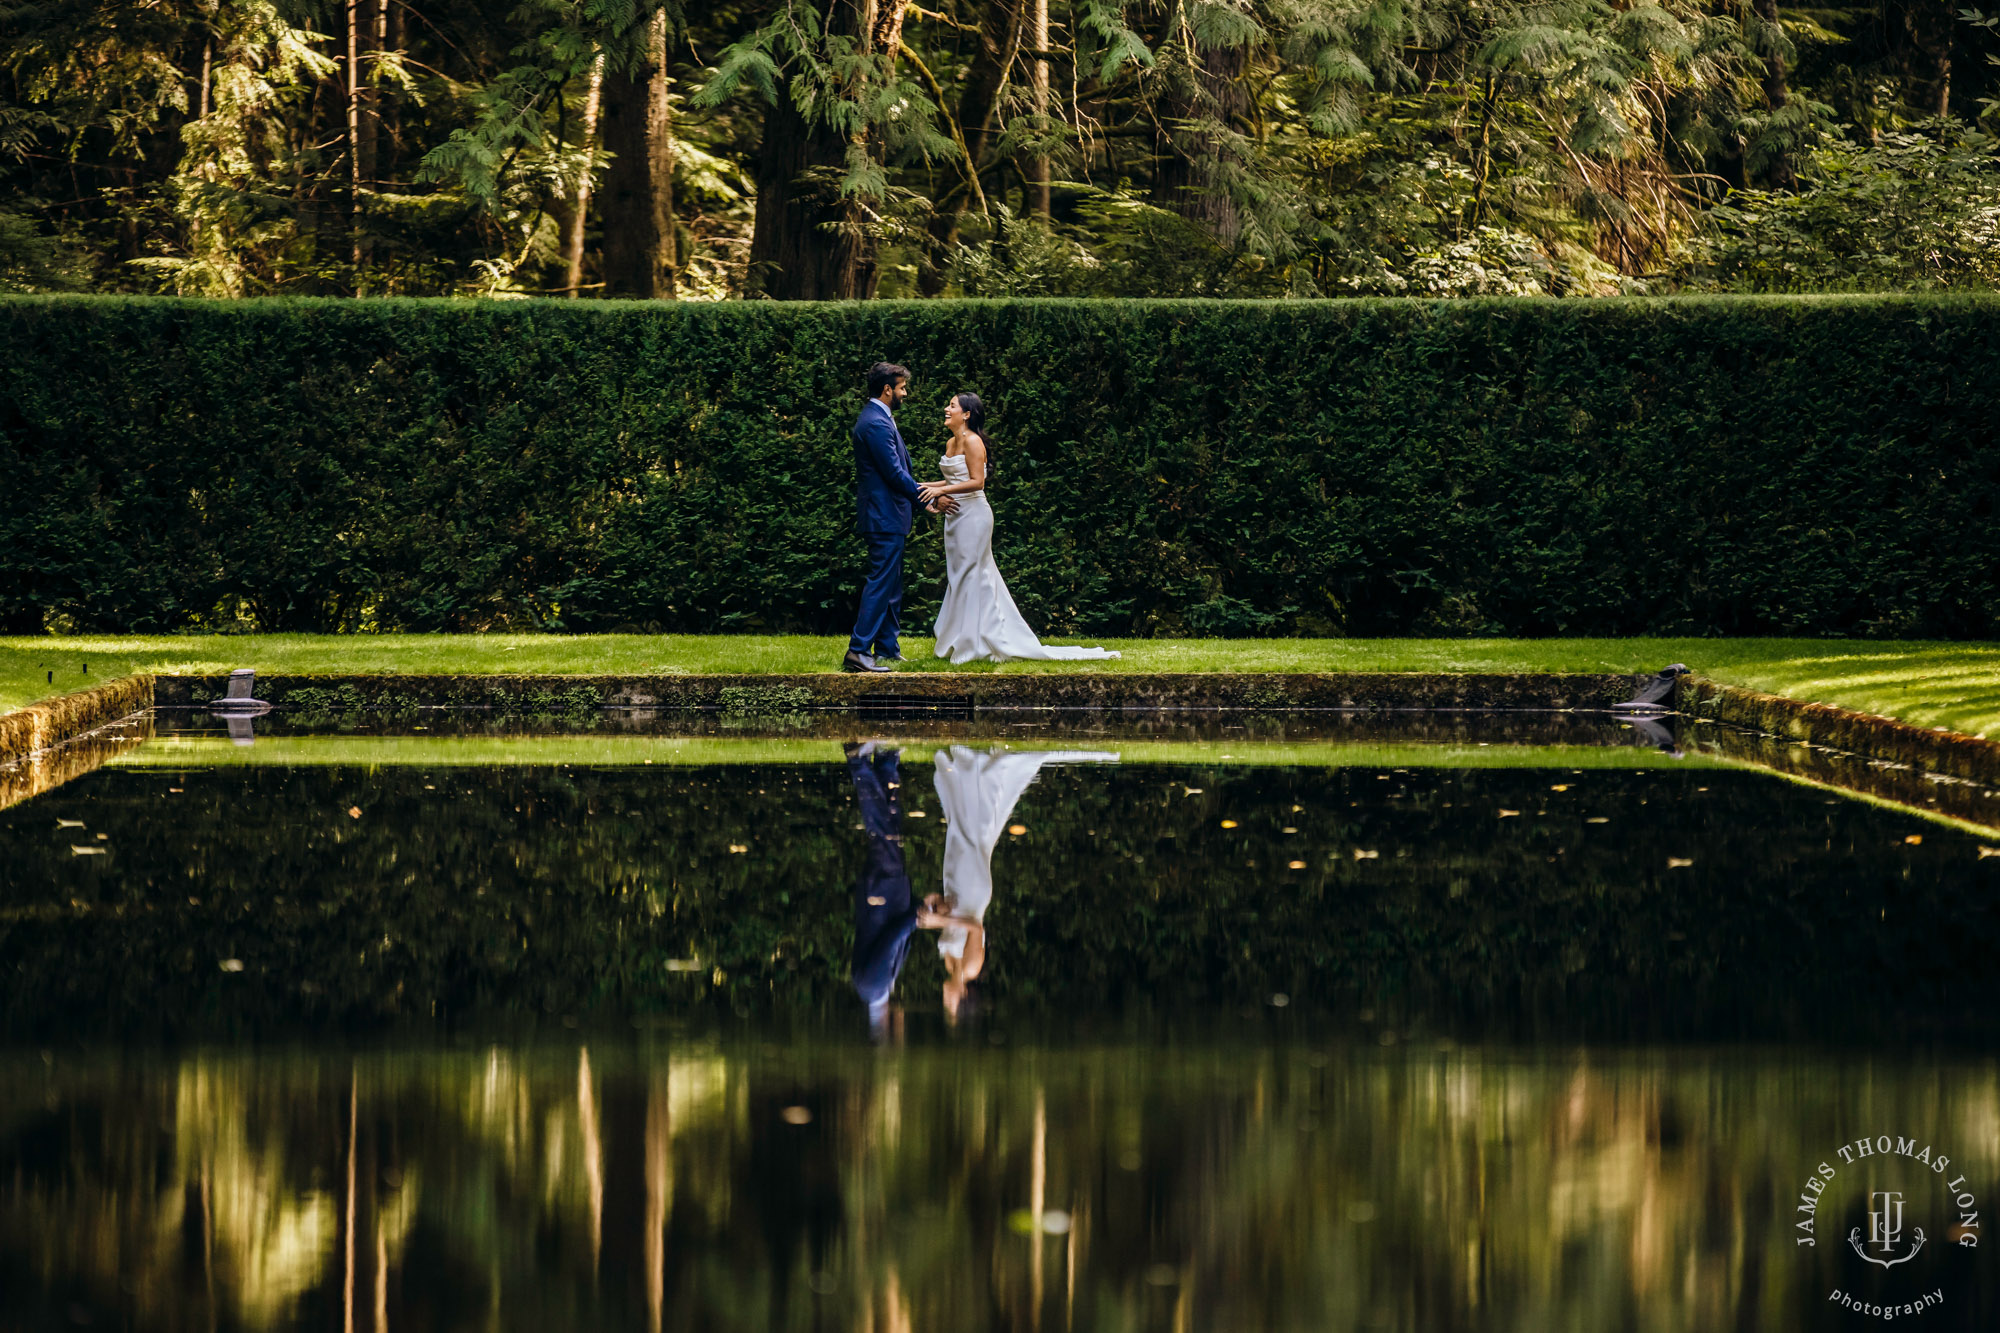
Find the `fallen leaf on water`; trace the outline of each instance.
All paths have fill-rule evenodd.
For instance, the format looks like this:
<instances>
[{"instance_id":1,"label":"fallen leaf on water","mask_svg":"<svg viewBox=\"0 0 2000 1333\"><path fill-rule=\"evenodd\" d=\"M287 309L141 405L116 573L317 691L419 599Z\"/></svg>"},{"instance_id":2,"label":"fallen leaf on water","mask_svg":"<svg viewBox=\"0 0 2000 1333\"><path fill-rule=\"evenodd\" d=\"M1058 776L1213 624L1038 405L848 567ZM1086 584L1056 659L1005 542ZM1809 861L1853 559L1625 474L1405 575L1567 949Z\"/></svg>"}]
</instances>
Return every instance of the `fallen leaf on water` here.
<instances>
[{"instance_id":1,"label":"fallen leaf on water","mask_svg":"<svg viewBox=\"0 0 2000 1333\"><path fill-rule=\"evenodd\" d=\"M1681 868L1690 867L1693 863L1693 858L1678 858L1670 857L1668 860L1668 868Z\"/></svg>"},{"instance_id":2,"label":"fallen leaf on water","mask_svg":"<svg viewBox=\"0 0 2000 1333\"><path fill-rule=\"evenodd\" d=\"M1517 817L1522 813L1518 810L1504 809L1500 809L1497 816L1501 818L1512 817Z\"/></svg>"}]
</instances>

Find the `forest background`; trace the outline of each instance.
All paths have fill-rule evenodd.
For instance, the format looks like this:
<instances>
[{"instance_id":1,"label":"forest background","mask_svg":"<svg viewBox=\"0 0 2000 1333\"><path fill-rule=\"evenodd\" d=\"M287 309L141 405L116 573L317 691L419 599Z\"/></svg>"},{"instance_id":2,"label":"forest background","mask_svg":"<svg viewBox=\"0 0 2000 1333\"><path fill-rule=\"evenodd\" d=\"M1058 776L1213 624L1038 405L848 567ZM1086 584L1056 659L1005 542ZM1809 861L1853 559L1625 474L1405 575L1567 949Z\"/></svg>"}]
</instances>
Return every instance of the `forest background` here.
<instances>
[{"instance_id":1,"label":"forest background","mask_svg":"<svg viewBox=\"0 0 2000 1333\"><path fill-rule=\"evenodd\" d=\"M1227 296L1454 295L1992 288L2000 283L2000 17L1931 0L1801 9L1758 0L924 0L173 0L0 0L0 290L264 294L844 298L970 295Z\"/></svg>"}]
</instances>

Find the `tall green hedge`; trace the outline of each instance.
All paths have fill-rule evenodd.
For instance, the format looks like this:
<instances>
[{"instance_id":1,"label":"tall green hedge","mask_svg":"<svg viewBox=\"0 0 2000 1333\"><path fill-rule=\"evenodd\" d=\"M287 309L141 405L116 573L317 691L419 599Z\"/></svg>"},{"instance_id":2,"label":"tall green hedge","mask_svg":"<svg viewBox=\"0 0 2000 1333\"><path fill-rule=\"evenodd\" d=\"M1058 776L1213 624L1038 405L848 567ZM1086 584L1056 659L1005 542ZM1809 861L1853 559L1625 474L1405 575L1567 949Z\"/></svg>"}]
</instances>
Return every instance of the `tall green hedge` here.
<instances>
[{"instance_id":1,"label":"tall green hedge","mask_svg":"<svg viewBox=\"0 0 2000 1333\"><path fill-rule=\"evenodd\" d=\"M1737 298L1579 302L887 302L847 305L13 298L0 306L0 627L156 630L250 623L268 629L845 629L864 556L852 529L850 426L870 362L897 359L917 373L902 420L922 475L934 475L944 397L969 387L990 404L998 556L1024 611L1045 632L1113 635L1782 633L2000 637L2000 301L1988 298ZM940 593L941 553L932 527L913 543L910 623L926 625Z\"/></svg>"}]
</instances>

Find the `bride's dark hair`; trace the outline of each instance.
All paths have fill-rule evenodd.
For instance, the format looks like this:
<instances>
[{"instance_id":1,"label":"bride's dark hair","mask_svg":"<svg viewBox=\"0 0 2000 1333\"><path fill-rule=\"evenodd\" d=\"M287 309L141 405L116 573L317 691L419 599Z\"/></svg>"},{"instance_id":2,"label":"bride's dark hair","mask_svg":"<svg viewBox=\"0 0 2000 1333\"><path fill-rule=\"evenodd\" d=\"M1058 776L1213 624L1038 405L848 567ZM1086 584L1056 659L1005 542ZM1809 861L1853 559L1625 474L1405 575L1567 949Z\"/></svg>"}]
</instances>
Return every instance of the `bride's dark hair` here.
<instances>
[{"instance_id":1,"label":"bride's dark hair","mask_svg":"<svg viewBox=\"0 0 2000 1333\"><path fill-rule=\"evenodd\" d=\"M982 402L976 394L968 391L957 394L954 401L966 415L968 428L980 437L983 444L991 445L982 428L986 413Z\"/></svg>"}]
</instances>

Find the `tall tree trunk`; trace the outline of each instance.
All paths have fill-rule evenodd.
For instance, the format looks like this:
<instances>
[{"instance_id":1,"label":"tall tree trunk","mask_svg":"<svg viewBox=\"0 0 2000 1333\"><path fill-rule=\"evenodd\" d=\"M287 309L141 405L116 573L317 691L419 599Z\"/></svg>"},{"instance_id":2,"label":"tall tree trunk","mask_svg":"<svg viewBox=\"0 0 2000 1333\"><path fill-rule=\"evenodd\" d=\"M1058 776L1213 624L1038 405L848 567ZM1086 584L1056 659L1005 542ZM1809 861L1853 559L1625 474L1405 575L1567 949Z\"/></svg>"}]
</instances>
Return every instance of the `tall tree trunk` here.
<instances>
[{"instance_id":1,"label":"tall tree trunk","mask_svg":"<svg viewBox=\"0 0 2000 1333\"><path fill-rule=\"evenodd\" d=\"M1048 0L1029 0L1028 43L1037 56L1031 63L1031 96L1034 115L1045 126L1050 104L1050 63L1039 55L1049 49ZM1047 156L1038 154L1029 159L1025 174L1028 185L1029 203L1033 212L1046 220L1051 214L1051 163Z\"/></svg>"},{"instance_id":2,"label":"tall tree trunk","mask_svg":"<svg viewBox=\"0 0 2000 1333\"><path fill-rule=\"evenodd\" d=\"M565 295L571 298L580 297L583 273L583 253L592 187L592 171L586 166L581 173L571 213L568 218L565 239ZM594 150L600 109L604 71L604 56L600 52L591 65L579 143L582 153L589 154Z\"/></svg>"},{"instance_id":3,"label":"tall tree trunk","mask_svg":"<svg viewBox=\"0 0 2000 1333\"><path fill-rule=\"evenodd\" d=\"M392 85L376 90L375 111L380 130L377 152L377 170L381 180L395 180L401 140L400 129L400 103ZM379 29L383 34L380 50L401 54L405 49L406 17L402 0L382 0L382 21Z\"/></svg>"},{"instance_id":4,"label":"tall tree trunk","mask_svg":"<svg viewBox=\"0 0 2000 1333\"><path fill-rule=\"evenodd\" d=\"M1763 56L1764 67L1761 81L1768 111L1776 112L1787 104L1789 95L1786 63L1782 48L1783 38L1780 24L1777 0L1753 0L1755 11L1768 29L1768 47ZM1768 172L1771 184L1780 189L1791 189L1795 183L1795 173L1789 154L1781 150L1773 157Z\"/></svg>"},{"instance_id":5,"label":"tall tree trunk","mask_svg":"<svg viewBox=\"0 0 2000 1333\"><path fill-rule=\"evenodd\" d=\"M971 176L981 172L995 132L993 122L1008 57L1020 39L1026 0L995 0L980 10L977 41L962 89L956 113L966 141L965 171ZM950 207L937 210L927 225L928 241L918 274L919 294L937 297L945 286L945 267L958 238L962 215L972 201L973 191L967 187L954 193Z\"/></svg>"},{"instance_id":6,"label":"tall tree trunk","mask_svg":"<svg viewBox=\"0 0 2000 1333\"><path fill-rule=\"evenodd\" d=\"M1241 47L1227 48L1196 48L1192 51L1191 86L1168 87L1158 111L1164 131L1156 136L1157 163L1151 193L1153 202L1203 226L1222 246L1233 245L1241 229L1241 215L1228 192L1219 161L1222 150L1220 137L1215 131L1191 127L1189 121L1214 120L1226 125L1246 112L1249 104L1242 81L1247 65L1247 51Z\"/></svg>"},{"instance_id":7,"label":"tall tree trunk","mask_svg":"<svg viewBox=\"0 0 2000 1333\"><path fill-rule=\"evenodd\" d=\"M350 282L353 295L364 294L363 254L359 212L362 177L360 120L361 115L360 69L362 0L346 0L345 90L346 150L348 173L345 207L345 222L349 240Z\"/></svg>"},{"instance_id":8,"label":"tall tree trunk","mask_svg":"<svg viewBox=\"0 0 2000 1333\"><path fill-rule=\"evenodd\" d=\"M1900 17L1904 41L1898 43L1905 102L1928 115L1941 116L1949 114L1955 12L1958 7L1950 0L1902 0Z\"/></svg>"},{"instance_id":9,"label":"tall tree trunk","mask_svg":"<svg viewBox=\"0 0 2000 1333\"><path fill-rule=\"evenodd\" d=\"M361 27L358 34L361 62L357 69L358 89L357 153L360 178L365 188L372 188L381 178L378 164L379 116L379 92L369 77L368 61L383 48L387 0L360 0Z\"/></svg>"},{"instance_id":10,"label":"tall tree trunk","mask_svg":"<svg viewBox=\"0 0 2000 1333\"><path fill-rule=\"evenodd\" d=\"M674 152L666 55L667 16L663 7L654 9L648 22L645 60L630 71L606 70L601 85L603 145L613 156L608 168L602 200L604 282L607 295L646 298L673 297L675 256L672 181Z\"/></svg>"},{"instance_id":11,"label":"tall tree trunk","mask_svg":"<svg viewBox=\"0 0 2000 1333\"><path fill-rule=\"evenodd\" d=\"M781 300L864 299L874 293L877 276L873 241L862 226L862 212L855 201L841 197L836 181L844 171L850 140L836 128L809 120L798 110L788 92L782 91L766 113L756 179L757 194L748 283L751 293ZM874 0L832 0L828 36L860 37L871 45L876 17Z\"/></svg>"}]
</instances>

